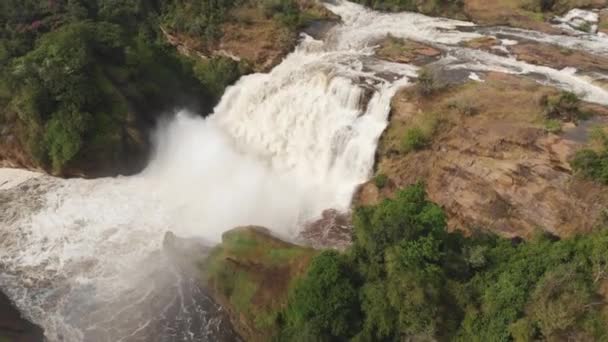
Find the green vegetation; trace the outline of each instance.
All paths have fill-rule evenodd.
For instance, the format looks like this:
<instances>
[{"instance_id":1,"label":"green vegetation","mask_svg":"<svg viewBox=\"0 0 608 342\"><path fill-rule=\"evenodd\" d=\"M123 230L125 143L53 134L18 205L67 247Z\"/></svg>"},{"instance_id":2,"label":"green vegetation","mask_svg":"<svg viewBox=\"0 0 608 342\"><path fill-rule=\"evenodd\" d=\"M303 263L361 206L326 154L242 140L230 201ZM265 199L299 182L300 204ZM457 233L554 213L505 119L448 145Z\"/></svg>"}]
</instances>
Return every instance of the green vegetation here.
<instances>
[{"instance_id":1,"label":"green vegetation","mask_svg":"<svg viewBox=\"0 0 608 342\"><path fill-rule=\"evenodd\" d=\"M293 245L275 238L261 228L247 227L233 230L225 233L222 238L222 243L213 249L210 254L200 265L202 279L220 300L222 305L230 310L238 312L240 316L248 322L248 327L239 333L254 340L256 336L271 336L279 331L277 323L287 300L288 290L294 280L304 272L312 256L318 253L314 250Z\"/></svg>"},{"instance_id":2,"label":"green vegetation","mask_svg":"<svg viewBox=\"0 0 608 342\"><path fill-rule=\"evenodd\" d=\"M380 173L374 177L374 184L380 189L385 187L389 180L388 176L386 174Z\"/></svg>"},{"instance_id":3,"label":"green vegetation","mask_svg":"<svg viewBox=\"0 0 608 342\"><path fill-rule=\"evenodd\" d=\"M596 129L591 133L591 138L597 142L598 148L594 149L590 148L586 148L578 151L570 163L573 169L584 177L594 180L603 184L608 184L608 135L601 129Z\"/></svg>"},{"instance_id":4,"label":"green vegetation","mask_svg":"<svg viewBox=\"0 0 608 342\"><path fill-rule=\"evenodd\" d=\"M426 96L430 96L438 90L442 88L441 84L437 80L434 72L428 68L422 68L418 70L417 88L421 95Z\"/></svg>"},{"instance_id":5,"label":"green vegetation","mask_svg":"<svg viewBox=\"0 0 608 342\"><path fill-rule=\"evenodd\" d=\"M438 130L441 122L438 115L434 114L425 114L425 115L419 124L411 126L406 130L401 142L401 153L407 153L423 149L430 145L434 136Z\"/></svg>"},{"instance_id":6,"label":"green vegetation","mask_svg":"<svg viewBox=\"0 0 608 342\"><path fill-rule=\"evenodd\" d=\"M59 173L80 161L89 161L92 157L99 163L120 164L121 160L128 158L129 145L136 144L127 133L133 127L152 125L156 116L179 105L190 104L203 113L211 109L227 85L235 81L245 70L237 63L224 59L214 59L207 62L190 60L178 55L174 49L166 44L158 26L163 17L178 5L175 0L78 0L62 1L6 0L0 6L0 70L0 121L18 120L18 137L25 149L39 165Z\"/></svg>"},{"instance_id":7,"label":"green vegetation","mask_svg":"<svg viewBox=\"0 0 608 342\"><path fill-rule=\"evenodd\" d=\"M428 136L421 128L417 127L412 127L407 130L402 141L402 151L405 153L422 149L427 146L431 142Z\"/></svg>"},{"instance_id":8,"label":"green vegetation","mask_svg":"<svg viewBox=\"0 0 608 342\"><path fill-rule=\"evenodd\" d=\"M304 340L319 340L314 337L319 337L323 340L343 336L348 337L359 329L357 325L360 320L360 313L358 307L358 296L355 281L352 277L354 273L345 257L334 251L325 251L314 258L308 270L305 278L300 281L289 297L290 305L286 314L286 337Z\"/></svg>"},{"instance_id":9,"label":"green vegetation","mask_svg":"<svg viewBox=\"0 0 608 342\"><path fill-rule=\"evenodd\" d=\"M556 95L548 96L543 96L541 99L541 104L544 108L546 119L557 119L565 121L575 122L586 117L585 113L580 109L581 101L577 95L571 92L564 91Z\"/></svg>"},{"instance_id":10,"label":"green vegetation","mask_svg":"<svg viewBox=\"0 0 608 342\"><path fill-rule=\"evenodd\" d=\"M292 0L213 1L209 0L4 0L0 5L0 92L0 122L9 123L23 150L36 165L59 174L67 170L76 171L85 166L97 172L103 168L121 173L123 164L138 158L145 160L147 132L161 113L186 105L203 114L211 110L226 88L250 69L246 62L236 62L228 58L216 57L206 60L182 56L168 43L184 45L188 49L210 53L223 35L222 24L247 20L232 14L233 9L263 13L287 28L278 30L288 35L309 20L321 15L318 8Z\"/></svg>"},{"instance_id":11,"label":"green vegetation","mask_svg":"<svg viewBox=\"0 0 608 342\"><path fill-rule=\"evenodd\" d=\"M562 130L562 123L560 120L554 119L548 119L544 121L545 130L549 133L555 133L553 134L560 133Z\"/></svg>"},{"instance_id":12,"label":"green vegetation","mask_svg":"<svg viewBox=\"0 0 608 342\"><path fill-rule=\"evenodd\" d=\"M598 292L608 275L608 231L604 230L566 240L540 235L528 242L503 239L495 236L479 235L466 238L458 233L446 233L446 217L441 208L427 200L423 184L417 184L398 193L394 199L386 200L377 206L358 208L354 216L355 229L354 244L347 253L325 252L315 257L305 276L298 281L291 291L288 307L282 321L284 340L319 341L338 340L371 341L418 340L499 341L562 340L567 337L577 340L603 340L608 338L608 312L605 299Z\"/></svg>"}]
</instances>

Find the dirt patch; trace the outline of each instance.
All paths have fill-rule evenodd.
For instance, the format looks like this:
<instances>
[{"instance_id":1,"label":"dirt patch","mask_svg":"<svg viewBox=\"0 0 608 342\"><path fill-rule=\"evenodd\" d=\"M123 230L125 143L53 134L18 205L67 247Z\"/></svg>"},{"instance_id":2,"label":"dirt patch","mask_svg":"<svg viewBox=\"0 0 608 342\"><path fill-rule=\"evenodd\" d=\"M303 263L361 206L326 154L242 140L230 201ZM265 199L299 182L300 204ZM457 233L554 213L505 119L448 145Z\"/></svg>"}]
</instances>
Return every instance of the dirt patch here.
<instances>
[{"instance_id":1,"label":"dirt patch","mask_svg":"<svg viewBox=\"0 0 608 342\"><path fill-rule=\"evenodd\" d=\"M497 38L492 37L488 37L484 36L485 37L481 37L473 39L464 43L465 46L471 48L476 49L480 49L489 50L493 47L499 45L500 43Z\"/></svg>"},{"instance_id":2,"label":"dirt patch","mask_svg":"<svg viewBox=\"0 0 608 342\"><path fill-rule=\"evenodd\" d=\"M568 161L571 155L580 147L579 143L546 132L541 97L556 94L556 90L519 77L489 72L484 83L474 82L445 89L425 99L410 88L400 92L394 99L390 123L380 142L377 159L378 172L387 175L394 186L385 187L380 192L371 181L360 189L356 200L357 204L370 204L393 194L394 190L419 181L426 182L430 198L441 205L448 215L450 228L468 231L480 229L489 230L508 237L530 237L541 229L562 237L588 231L598 222L608 201L608 192L604 187L573 177ZM435 116L441 123L431 143L427 148L405 154L401 150L401 144L406 130L430 115Z\"/></svg>"}]
</instances>

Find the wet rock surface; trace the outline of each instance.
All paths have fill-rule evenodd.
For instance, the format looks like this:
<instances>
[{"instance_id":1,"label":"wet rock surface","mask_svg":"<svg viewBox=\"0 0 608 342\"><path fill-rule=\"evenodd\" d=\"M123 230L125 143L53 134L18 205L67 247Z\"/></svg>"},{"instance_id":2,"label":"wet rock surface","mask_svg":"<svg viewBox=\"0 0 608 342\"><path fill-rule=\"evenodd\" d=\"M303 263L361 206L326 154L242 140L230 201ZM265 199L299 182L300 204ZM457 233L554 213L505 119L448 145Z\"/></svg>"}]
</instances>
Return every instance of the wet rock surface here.
<instances>
[{"instance_id":1,"label":"wet rock surface","mask_svg":"<svg viewBox=\"0 0 608 342\"><path fill-rule=\"evenodd\" d=\"M42 328L30 322L22 316L20 312L15 308L13 304L5 294L0 291L0 341L23 342L40 342L44 341L44 337Z\"/></svg>"},{"instance_id":2,"label":"wet rock surface","mask_svg":"<svg viewBox=\"0 0 608 342\"><path fill-rule=\"evenodd\" d=\"M333 209L329 209L324 211L321 218L307 225L300 234L299 241L304 244L309 245L316 249L332 248L340 250L344 250L350 246L352 242L352 224L351 213L341 213Z\"/></svg>"}]
</instances>

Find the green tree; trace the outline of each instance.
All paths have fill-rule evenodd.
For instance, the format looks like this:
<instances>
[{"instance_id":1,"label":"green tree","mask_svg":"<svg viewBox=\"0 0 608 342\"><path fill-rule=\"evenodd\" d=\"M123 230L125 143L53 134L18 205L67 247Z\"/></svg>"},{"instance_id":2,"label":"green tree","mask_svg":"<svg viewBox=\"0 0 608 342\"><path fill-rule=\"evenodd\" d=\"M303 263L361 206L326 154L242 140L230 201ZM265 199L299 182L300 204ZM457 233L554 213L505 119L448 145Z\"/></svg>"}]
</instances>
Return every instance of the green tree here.
<instances>
[{"instance_id":1,"label":"green tree","mask_svg":"<svg viewBox=\"0 0 608 342\"><path fill-rule=\"evenodd\" d=\"M309 270L290 295L290 305L287 311L287 329L292 337L299 335L301 331L323 338L332 338L347 337L357 332L360 318L357 291L352 278L352 271L342 255L335 251L325 251L313 259Z\"/></svg>"}]
</instances>

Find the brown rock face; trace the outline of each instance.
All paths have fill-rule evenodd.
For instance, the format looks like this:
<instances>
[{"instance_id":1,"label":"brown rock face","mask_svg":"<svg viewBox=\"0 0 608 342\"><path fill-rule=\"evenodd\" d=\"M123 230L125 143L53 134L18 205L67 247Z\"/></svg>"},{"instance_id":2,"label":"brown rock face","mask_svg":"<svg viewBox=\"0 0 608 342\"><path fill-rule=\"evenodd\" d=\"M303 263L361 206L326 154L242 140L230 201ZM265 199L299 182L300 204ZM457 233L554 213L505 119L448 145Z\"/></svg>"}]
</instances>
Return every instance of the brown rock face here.
<instances>
[{"instance_id":1,"label":"brown rock face","mask_svg":"<svg viewBox=\"0 0 608 342\"><path fill-rule=\"evenodd\" d=\"M384 39L379 42L379 47L376 51L377 57L393 62L400 63L409 63L417 65L424 65L437 59L441 56L441 51L431 46L417 42L393 37L389 35Z\"/></svg>"},{"instance_id":2,"label":"brown rock face","mask_svg":"<svg viewBox=\"0 0 608 342\"><path fill-rule=\"evenodd\" d=\"M318 249L327 248L334 248L340 250L345 250L352 242L352 223L350 213L341 213L333 209L330 209L323 212L322 216L319 220L312 222L306 226L300 235L302 242Z\"/></svg>"},{"instance_id":3,"label":"brown rock face","mask_svg":"<svg viewBox=\"0 0 608 342\"><path fill-rule=\"evenodd\" d=\"M608 57L589 54L581 51L577 51L561 48L555 45L539 43L528 43L518 44L511 47L511 52L517 56L517 59L533 64L544 65L559 69L567 67L575 67L579 70L584 71L591 71L608 72Z\"/></svg>"},{"instance_id":4,"label":"brown rock face","mask_svg":"<svg viewBox=\"0 0 608 342\"><path fill-rule=\"evenodd\" d=\"M485 229L510 237L516 236L529 237L540 229L562 236L588 231L600 220L608 198L606 189L573 176L568 161L573 152L580 147L580 143L558 135L546 133L542 121L542 109L537 96L553 93L552 89L540 86L528 80L500 74L489 74L485 83L472 82L437 94L430 98L422 98L407 89L394 99L391 122L382 139L378 154L378 171L387 175L397 188L420 181L426 182L430 198L444 207L448 215L450 228L468 230ZM405 131L429 113L442 113L439 117L440 124L429 148L405 154L399 151L400 140ZM392 189L377 191L374 184L368 183L362 187L357 199L362 204L373 203L393 193ZM462 108L474 108L470 112Z\"/></svg>"}]
</instances>

